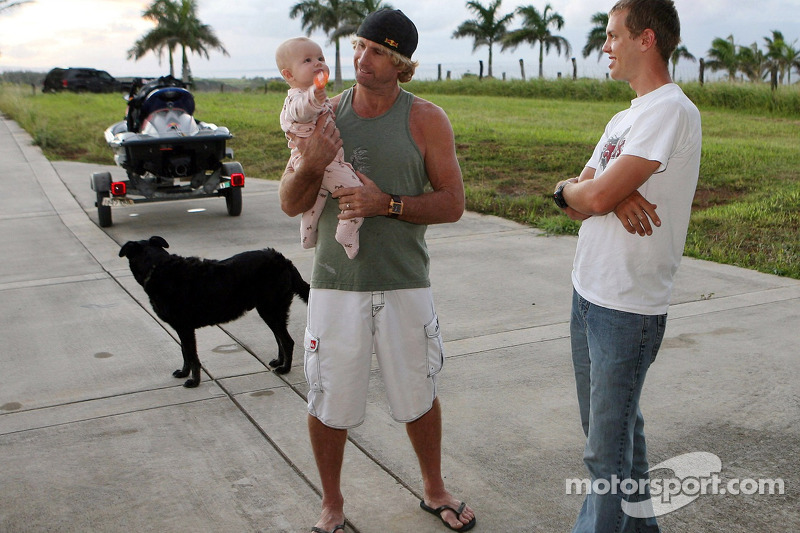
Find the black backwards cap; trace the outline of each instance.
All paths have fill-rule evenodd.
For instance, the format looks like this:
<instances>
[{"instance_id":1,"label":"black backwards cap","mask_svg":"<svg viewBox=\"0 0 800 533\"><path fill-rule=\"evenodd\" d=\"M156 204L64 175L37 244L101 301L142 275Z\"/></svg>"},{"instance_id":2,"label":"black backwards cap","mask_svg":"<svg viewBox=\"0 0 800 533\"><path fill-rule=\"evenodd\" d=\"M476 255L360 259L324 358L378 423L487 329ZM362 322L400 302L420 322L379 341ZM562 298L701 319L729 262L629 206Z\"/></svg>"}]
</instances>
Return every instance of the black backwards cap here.
<instances>
[{"instance_id":1,"label":"black backwards cap","mask_svg":"<svg viewBox=\"0 0 800 533\"><path fill-rule=\"evenodd\" d=\"M418 44L418 32L413 22L400 10L385 8L369 14L364 20L358 29L355 35L380 44L410 59Z\"/></svg>"}]
</instances>

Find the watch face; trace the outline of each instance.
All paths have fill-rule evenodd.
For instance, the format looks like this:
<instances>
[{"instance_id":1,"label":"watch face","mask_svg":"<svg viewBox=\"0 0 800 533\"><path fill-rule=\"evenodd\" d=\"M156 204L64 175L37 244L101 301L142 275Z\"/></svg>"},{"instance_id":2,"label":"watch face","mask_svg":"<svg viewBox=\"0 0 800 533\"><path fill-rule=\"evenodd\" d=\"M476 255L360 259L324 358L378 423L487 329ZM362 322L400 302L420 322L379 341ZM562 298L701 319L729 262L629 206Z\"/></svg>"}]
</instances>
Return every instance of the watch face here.
<instances>
[{"instance_id":1,"label":"watch face","mask_svg":"<svg viewBox=\"0 0 800 533\"><path fill-rule=\"evenodd\" d=\"M391 195L389 206L389 213L391 217L396 217L402 214L403 210L403 205L402 201L400 197L396 195Z\"/></svg>"}]
</instances>

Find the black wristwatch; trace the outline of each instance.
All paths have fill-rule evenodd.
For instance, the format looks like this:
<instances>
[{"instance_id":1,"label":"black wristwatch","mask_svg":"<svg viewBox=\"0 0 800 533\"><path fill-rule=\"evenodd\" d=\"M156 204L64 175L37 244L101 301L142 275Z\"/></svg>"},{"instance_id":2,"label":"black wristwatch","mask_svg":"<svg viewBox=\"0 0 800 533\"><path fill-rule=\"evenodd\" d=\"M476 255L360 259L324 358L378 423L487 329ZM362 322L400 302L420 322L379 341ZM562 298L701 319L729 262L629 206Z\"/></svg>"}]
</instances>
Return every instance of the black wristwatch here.
<instances>
[{"instance_id":1,"label":"black wristwatch","mask_svg":"<svg viewBox=\"0 0 800 533\"><path fill-rule=\"evenodd\" d=\"M553 194L554 201L559 208L563 209L569 207L563 196L563 190L568 181L565 181L559 185Z\"/></svg>"},{"instance_id":2,"label":"black wristwatch","mask_svg":"<svg viewBox=\"0 0 800 533\"><path fill-rule=\"evenodd\" d=\"M390 195L391 197L390 202L388 208L388 212L387 216L390 218L397 218L402 215L403 209L403 203L399 195Z\"/></svg>"}]
</instances>

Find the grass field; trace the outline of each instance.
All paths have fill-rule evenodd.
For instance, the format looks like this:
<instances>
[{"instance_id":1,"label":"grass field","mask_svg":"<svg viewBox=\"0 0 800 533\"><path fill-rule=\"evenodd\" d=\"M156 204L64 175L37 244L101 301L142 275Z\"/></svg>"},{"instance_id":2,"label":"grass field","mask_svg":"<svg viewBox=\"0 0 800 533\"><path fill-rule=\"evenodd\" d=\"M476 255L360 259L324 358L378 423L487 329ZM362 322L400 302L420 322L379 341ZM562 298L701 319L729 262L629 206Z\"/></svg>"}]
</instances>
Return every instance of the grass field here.
<instances>
[{"instance_id":1,"label":"grass field","mask_svg":"<svg viewBox=\"0 0 800 533\"><path fill-rule=\"evenodd\" d=\"M501 84L493 92L512 92L493 96L490 84L466 83L446 88L452 82L414 82L409 89L441 106L452 120L470 210L497 215L544 229L551 233L576 233L579 225L561 214L549 197L556 181L579 174L610 116L627 106L631 94L626 85L610 83L519 83L514 91ZM700 176L685 252L690 256L800 279L800 89L788 88L778 98L762 88L737 88L724 84L686 87L687 94L700 104L704 139ZM119 95L33 94L29 87L0 86L0 109L29 132L48 158L111 164L111 154L101 134L108 125L123 118L125 103ZM236 137L229 143L250 178L279 179L289 153L277 120L285 93L280 85L265 92L227 93L197 93L197 118L229 127Z\"/></svg>"}]
</instances>

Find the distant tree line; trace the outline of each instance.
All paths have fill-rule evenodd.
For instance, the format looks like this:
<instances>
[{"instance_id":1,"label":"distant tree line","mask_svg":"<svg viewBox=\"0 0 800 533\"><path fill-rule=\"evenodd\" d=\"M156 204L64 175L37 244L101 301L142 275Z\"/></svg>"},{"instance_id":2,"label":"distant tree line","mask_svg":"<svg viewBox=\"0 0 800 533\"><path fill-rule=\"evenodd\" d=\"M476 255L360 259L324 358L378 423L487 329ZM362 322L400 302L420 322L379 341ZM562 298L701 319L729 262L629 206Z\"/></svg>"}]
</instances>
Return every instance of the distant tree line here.
<instances>
[{"instance_id":1,"label":"distant tree line","mask_svg":"<svg viewBox=\"0 0 800 533\"><path fill-rule=\"evenodd\" d=\"M468 0L465 7L476 17L462 22L454 32L451 38L472 38L474 51L483 46L488 46L488 77L494 76L492 70L494 46L499 45L502 51L515 49L523 43L538 48L538 76L543 79L543 59L553 48L558 55L571 56L572 48L567 39L553 32L563 30L566 20L547 3L541 11L532 5L520 6L510 13L500 14L502 0L491 0L486 6L478 0ZM197 18L197 0L154 0L141 16L157 25L137 40L128 52L128 58L137 60L150 52L157 54L160 61L167 52L171 75L175 75L174 54L179 47L181 51L181 76L186 83L192 81L188 53L196 53L208 59L210 50L217 50L225 55L229 55L211 27ZM770 36L765 36L763 49L755 42L748 46L735 44L733 35L723 38L714 38L707 53L707 59L700 59L702 69L726 72L729 80L761 81L770 78L773 84L790 84L793 70L800 75L800 50L796 40L789 42L780 31L772 30ZM309 36L315 30L323 31L335 47L335 65L334 90L341 90L342 83L340 52L340 39L355 33L361 21L371 12L393 6L381 0L303 0L290 7L289 18L300 18L302 26ZM591 16L592 27L581 51L584 59L597 51L598 61L602 58L608 20L608 13L598 12ZM682 59L697 61L685 46L678 46L671 58L673 79L677 63ZM33 1L29 0L0 0L0 12ZM520 26L514 30L510 26L515 19L520 19ZM29 74L18 73L22 78Z\"/></svg>"},{"instance_id":2,"label":"distant tree line","mask_svg":"<svg viewBox=\"0 0 800 533\"><path fill-rule=\"evenodd\" d=\"M9 83L41 86L44 80L45 74L40 72L26 71L6 71L1 73L0 74L0 83Z\"/></svg>"},{"instance_id":3,"label":"distant tree line","mask_svg":"<svg viewBox=\"0 0 800 533\"><path fill-rule=\"evenodd\" d=\"M727 72L729 80L733 81L737 79L737 75L741 74L743 78L752 81L761 81L774 73L778 83L790 84L792 69L800 73L800 48L796 47L797 40L789 43L780 31L773 30L771 36L764 37L765 47L762 51L755 42L748 46L736 45L732 34L725 38L715 38L708 52L709 59L705 64L713 70Z\"/></svg>"},{"instance_id":4,"label":"distant tree line","mask_svg":"<svg viewBox=\"0 0 800 533\"><path fill-rule=\"evenodd\" d=\"M479 0L466 1L466 8L474 15L473 19L462 22L454 32L452 38L473 38L473 52L483 46L488 47L488 76L493 77L493 57L495 44L503 51L516 49L521 43L540 48L538 56L539 78L543 77L543 59L553 48L558 55L570 56L573 48L567 39L553 32L562 31L566 20L547 3L541 11L532 5L520 6L510 13L501 13L502 0L491 0L486 6ZM788 42L780 32L773 29L771 37L765 37L765 50L760 50L756 42L748 47L735 45L731 36L727 39L714 39L707 53L709 60L701 60L710 71L726 71L732 81L741 73L744 78L754 81L766 79L772 71L778 71L778 83L791 83L791 70L800 71L800 52L795 41ZM364 17L375 10L393 6L379 0L304 0L290 7L290 18L299 17L308 35L317 30L323 31L335 46L335 86L341 88L340 38L353 34ZM592 26L581 54L585 58L597 51L598 59L602 58L608 20L608 13L598 12L591 16ZM698 61L685 46L679 46L674 52L671 59L673 78L678 61L683 60ZM520 20L520 26L514 29L510 27L516 18Z\"/></svg>"},{"instance_id":5,"label":"distant tree line","mask_svg":"<svg viewBox=\"0 0 800 533\"><path fill-rule=\"evenodd\" d=\"M498 43L502 50L515 49L521 42L539 46L539 78L543 77L542 65L544 56L554 47L559 56L563 50L567 56L571 53L571 45L565 38L553 34L552 30L562 30L565 24L564 18L554 11L549 2L541 12L532 5L519 7L511 13L500 14L501 0L492 0L486 7L478 0L471 0L465 3L467 8L476 18L462 22L453 34L453 38L473 38L473 51L482 46L489 46L488 75L492 77L493 46ZM736 45L732 35L725 39L715 37L707 53L708 57L703 64L712 71L725 71L732 82L739 74L752 81L764 80L776 71L778 83L791 83L791 70L800 73L800 50L796 41L788 42L780 31L773 30L771 36L764 37L765 47L762 51L756 43L746 46ZM592 26L581 54L585 58L597 51L598 59L602 58L608 20L608 13L598 12L591 16ZM682 59L697 60L684 46L678 46L671 58L673 77L677 63ZM517 17L521 18L521 27L517 29L508 29L512 22Z\"/></svg>"}]
</instances>

